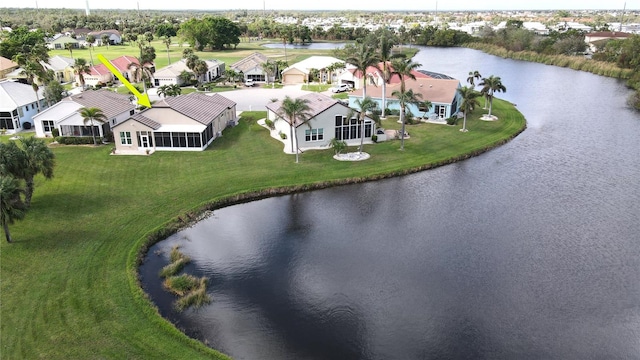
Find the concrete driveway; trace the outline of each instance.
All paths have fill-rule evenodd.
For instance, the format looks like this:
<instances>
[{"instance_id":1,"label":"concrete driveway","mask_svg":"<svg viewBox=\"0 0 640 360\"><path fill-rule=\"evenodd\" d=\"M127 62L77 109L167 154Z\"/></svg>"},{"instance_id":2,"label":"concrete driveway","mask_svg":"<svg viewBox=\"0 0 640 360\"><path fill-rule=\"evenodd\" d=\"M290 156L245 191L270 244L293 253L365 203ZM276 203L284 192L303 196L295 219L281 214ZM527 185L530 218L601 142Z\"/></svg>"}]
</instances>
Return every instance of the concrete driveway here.
<instances>
[{"instance_id":1,"label":"concrete driveway","mask_svg":"<svg viewBox=\"0 0 640 360\"><path fill-rule=\"evenodd\" d=\"M310 92L311 91L302 90L302 84L298 85L287 85L280 89L273 89L269 86L265 85L261 85L260 87L244 88L240 88L237 90L221 92L219 94L230 99L237 103L236 107L237 111L266 111L266 104L270 103L272 99L282 100L287 96L294 98L301 96Z\"/></svg>"}]
</instances>

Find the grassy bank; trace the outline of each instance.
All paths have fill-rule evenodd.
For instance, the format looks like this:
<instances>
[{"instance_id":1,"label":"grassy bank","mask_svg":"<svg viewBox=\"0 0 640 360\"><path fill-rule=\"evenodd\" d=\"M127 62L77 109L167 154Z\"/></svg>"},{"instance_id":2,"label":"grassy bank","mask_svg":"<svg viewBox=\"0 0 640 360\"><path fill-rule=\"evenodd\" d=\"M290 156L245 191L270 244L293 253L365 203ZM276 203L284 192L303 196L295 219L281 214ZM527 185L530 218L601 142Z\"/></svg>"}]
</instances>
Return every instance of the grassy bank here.
<instances>
[{"instance_id":1,"label":"grassy bank","mask_svg":"<svg viewBox=\"0 0 640 360\"><path fill-rule=\"evenodd\" d=\"M464 45L470 48L480 50L487 53L505 58L535 62L563 67L567 67L575 70L579 70L614 78L629 79L633 72L631 69L623 69L612 63L587 59L581 56L553 55L541 54L530 51L511 51L495 45L480 43L471 43Z\"/></svg>"},{"instance_id":2,"label":"grassy bank","mask_svg":"<svg viewBox=\"0 0 640 360\"><path fill-rule=\"evenodd\" d=\"M160 316L138 286L136 264L143 248L163 234L191 221L199 210L269 195L407 173L456 160L487 150L510 139L524 129L525 121L522 115L508 103L496 99L493 112L502 120L495 122L476 121L482 110L470 115L468 134L459 132L460 125L453 127L429 124L407 126L412 138L405 143L406 151L399 151L399 141L391 141L364 147L373 156L367 161L352 163L332 160L332 150L304 152L300 164L294 164L294 156L282 153L282 144L272 139L255 121L265 113L247 113L238 126L229 129L205 152L157 152L150 156L109 156L111 146L93 147L55 147L57 162L54 179L47 181L37 177L32 207L26 219L11 227L15 244L0 243L1 359L87 359L226 358L202 344L187 337ZM399 124L390 121L384 128L399 128Z\"/></svg>"}]
</instances>

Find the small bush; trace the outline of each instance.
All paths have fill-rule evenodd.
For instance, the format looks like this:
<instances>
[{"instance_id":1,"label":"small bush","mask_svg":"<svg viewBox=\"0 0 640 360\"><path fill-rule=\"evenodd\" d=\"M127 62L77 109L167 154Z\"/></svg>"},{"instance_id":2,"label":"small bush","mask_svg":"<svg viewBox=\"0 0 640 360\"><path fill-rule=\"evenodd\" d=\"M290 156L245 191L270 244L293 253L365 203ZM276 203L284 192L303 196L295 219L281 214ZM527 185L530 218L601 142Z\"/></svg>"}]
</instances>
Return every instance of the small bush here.
<instances>
[{"instance_id":1,"label":"small bush","mask_svg":"<svg viewBox=\"0 0 640 360\"><path fill-rule=\"evenodd\" d=\"M51 132L52 132L52 136L55 138L59 137L60 133L59 135L59 130L57 128L53 128Z\"/></svg>"},{"instance_id":2,"label":"small bush","mask_svg":"<svg viewBox=\"0 0 640 360\"><path fill-rule=\"evenodd\" d=\"M279 135L281 139L285 140L287 139L287 135L285 133L281 132L280 131Z\"/></svg>"},{"instance_id":3,"label":"small bush","mask_svg":"<svg viewBox=\"0 0 640 360\"><path fill-rule=\"evenodd\" d=\"M75 137L63 136L59 136L54 138L56 142L60 144L67 145L92 145L93 143L93 138L91 137ZM102 142L102 138L100 137L96 137L97 144Z\"/></svg>"},{"instance_id":4,"label":"small bush","mask_svg":"<svg viewBox=\"0 0 640 360\"><path fill-rule=\"evenodd\" d=\"M451 117L450 117L446 119L447 124L450 125L456 125L458 118L455 116Z\"/></svg>"},{"instance_id":5,"label":"small bush","mask_svg":"<svg viewBox=\"0 0 640 360\"><path fill-rule=\"evenodd\" d=\"M375 143L377 143L378 137L378 136L374 134L373 136L372 134L371 140Z\"/></svg>"},{"instance_id":6,"label":"small bush","mask_svg":"<svg viewBox=\"0 0 640 360\"><path fill-rule=\"evenodd\" d=\"M265 124L269 129L273 130L274 129L274 125L273 121L272 121L268 119L265 120Z\"/></svg>"},{"instance_id":7,"label":"small bush","mask_svg":"<svg viewBox=\"0 0 640 360\"><path fill-rule=\"evenodd\" d=\"M340 154L347 149L347 145L345 141L338 140L337 138L333 138L331 141L330 146L333 148L336 155Z\"/></svg>"}]
</instances>

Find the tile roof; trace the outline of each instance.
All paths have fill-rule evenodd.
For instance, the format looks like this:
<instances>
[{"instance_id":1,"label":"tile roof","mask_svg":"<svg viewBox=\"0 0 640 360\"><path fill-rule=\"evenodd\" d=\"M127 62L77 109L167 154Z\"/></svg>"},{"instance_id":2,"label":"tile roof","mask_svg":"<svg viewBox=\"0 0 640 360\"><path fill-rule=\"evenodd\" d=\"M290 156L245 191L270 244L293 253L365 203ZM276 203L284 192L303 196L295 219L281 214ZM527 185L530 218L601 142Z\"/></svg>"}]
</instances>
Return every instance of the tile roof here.
<instances>
[{"instance_id":1,"label":"tile roof","mask_svg":"<svg viewBox=\"0 0 640 360\"><path fill-rule=\"evenodd\" d=\"M114 34L118 36L120 36L120 32L118 30L112 29L108 29L110 30L93 31L88 33L87 35L93 35L97 37L98 39L101 35L106 34L110 35Z\"/></svg>"},{"instance_id":2,"label":"tile roof","mask_svg":"<svg viewBox=\"0 0 640 360\"><path fill-rule=\"evenodd\" d=\"M18 67L18 64L7 58L0 56L0 71L9 69L13 68Z\"/></svg>"},{"instance_id":3,"label":"tile roof","mask_svg":"<svg viewBox=\"0 0 640 360\"><path fill-rule=\"evenodd\" d=\"M109 61L119 70L119 71L123 73L128 71L129 70L128 66L133 63L134 64L139 65L139 63L138 59L132 56L131 56L124 55Z\"/></svg>"},{"instance_id":4,"label":"tile roof","mask_svg":"<svg viewBox=\"0 0 640 360\"><path fill-rule=\"evenodd\" d=\"M168 107L207 126L210 122L224 111L236 105L235 102L219 94L214 94L211 96L200 93L190 93L190 94L166 98L153 105L153 107L164 108Z\"/></svg>"},{"instance_id":5,"label":"tile roof","mask_svg":"<svg viewBox=\"0 0 640 360\"><path fill-rule=\"evenodd\" d=\"M0 111L11 111L18 107L37 102L36 94L30 85L8 80L0 81ZM41 100L43 97L43 90L41 87L38 93Z\"/></svg>"},{"instance_id":6,"label":"tile roof","mask_svg":"<svg viewBox=\"0 0 640 360\"><path fill-rule=\"evenodd\" d=\"M58 55L57 56L51 57L47 63L41 61L41 64L46 68L56 71L62 71L69 67L75 65L75 59L66 57Z\"/></svg>"},{"instance_id":7,"label":"tile roof","mask_svg":"<svg viewBox=\"0 0 640 360\"><path fill-rule=\"evenodd\" d=\"M143 112L134 114L134 115L129 118L131 119L140 122L140 123L153 129L154 130L158 130L162 125L159 123L143 115L144 111Z\"/></svg>"},{"instance_id":8,"label":"tile roof","mask_svg":"<svg viewBox=\"0 0 640 360\"><path fill-rule=\"evenodd\" d=\"M257 52L254 53L246 57L231 65L231 68L237 70L244 72L255 68L262 65L262 64L267 62L268 58L264 55Z\"/></svg>"},{"instance_id":9,"label":"tile roof","mask_svg":"<svg viewBox=\"0 0 640 360\"><path fill-rule=\"evenodd\" d=\"M322 69L327 67L336 62L343 63L345 62L334 57L328 56L313 56L292 65L283 70L284 73L290 69L295 68L309 74L310 69Z\"/></svg>"},{"instance_id":10,"label":"tile roof","mask_svg":"<svg viewBox=\"0 0 640 360\"><path fill-rule=\"evenodd\" d=\"M106 116L108 118L112 118L118 115L135 109L134 105L132 105L128 95L122 95L106 89L102 89L98 90L89 90L76 95L73 95L68 98L80 104L84 107L90 108L93 107L100 108Z\"/></svg>"},{"instance_id":11,"label":"tile roof","mask_svg":"<svg viewBox=\"0 0 640 360\"><path fill-rule=\"evenodd\" d=\"M430 76L415 70L412 70L411 73L417 78L430 78ZM346 69L355 75L354 76L358 78L362 78L362 73L353 67L350 67ZM378 77L379 72L378 68L372 66L367 68L367 74L374 74ZM400 79L398 75L392 75L389 81L390 84L396 83L400 83ZM381 61L377 66L381 69L383 64ZM393 71L393 69L389 63L388 65L389 71Z\"/></svg>"},{"instance_id":12,"label":"tile roof","mask_svg":"<svg viewBox=\"0 0 640 360\"><path fill-rule=\"evenodd\" d=\"M309 93L297 98L298 99L306 100L309 107L310 108L308 112L311 119L317 116L326 110L330 108L339 103L337 100L322 94L318 93ZM266 108L272 111L282 118L286 121L289 121L281 110L282 100L266 104ZM296 118L296 127L301 125L303 122ZM345 105L339 104L343 107Z\"/></svg>"},{"instance_id":13,"label":"tile roof","mask_svg":"<svg viewBox=\"0 0 640 360\"><path fill-rule=\"evenodd\" d=\"M422 100L428 100L434 103L450 104L456 95L457 90L460 84L458 80L454 79L442 79L423 78L414 80L409 79L405 80L405 84L406 90L412 89L416 93L422 94ZM367 87L367 95L373 98L382 98L382 87ZM400 83L395 84L391 84L386 87L386 99L396 99L391 94L395 91L400 89ZM362 97L362 88L350 94L349 96Z\"/></svg>"},{"instance_id":14,"label":"tile roof","mask_svg":"<svg viewBox=\"0 0 640 360\"><path fill-rule=\"evenodd\" d=\"M90 75L97 76L105 75L106 74L110 72L107 67L103 64L97 64L99 65L92 66L88 69L90 69Z\"/></svg>"},{"instance_id":15,"label":"tile roof","mask_svg":"<svg viewBox=\"0 0 640 360\"><path fill-rule=\"evenodd\" d=\"M154 77L174 77L179 75L184 71L191 73L193 73L193 71L187 67L185 59L182 59L158 70L154 73ZM204 60L208 67L210 69L216 66L220 66L223 62L216 60Z\"/></svg>"}]
</instances>

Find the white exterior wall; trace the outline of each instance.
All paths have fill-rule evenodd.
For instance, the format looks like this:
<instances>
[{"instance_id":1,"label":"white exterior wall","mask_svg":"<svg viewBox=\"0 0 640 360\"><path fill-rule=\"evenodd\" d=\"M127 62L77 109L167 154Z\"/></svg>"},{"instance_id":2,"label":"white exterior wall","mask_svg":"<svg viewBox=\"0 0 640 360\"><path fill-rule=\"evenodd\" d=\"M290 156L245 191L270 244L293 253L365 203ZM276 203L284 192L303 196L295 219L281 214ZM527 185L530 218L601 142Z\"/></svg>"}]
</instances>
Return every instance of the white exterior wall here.
<instances>
[{"instance_id":1,"label":"white exterior wall","mask_svg":"<svg viewBox=\"0 0 640 360\"><path fill-rule=\"evenodd\" d=\"M182 85L182 81L179 78L175 77L155 77L154 75L155 86L174 85Z\"/></svg>"},{"instance_id":2,"label":"white exterior wall","mask_svg":"<svg viewBox=\"0 0 640 360\"><path fill-rule=\"evenodd\" d=\"M146 149L140 148L136 134L136 132L141 131L152 131L154 130L136 121L131 120L122 123L112 128L114 136L114 141L116 149L116 152L125 153L142 153L146 151ZM130 132L132 144L130 145L126 144L122 144L120 134L120 132Z\"/></svg>"}]
</instances>

